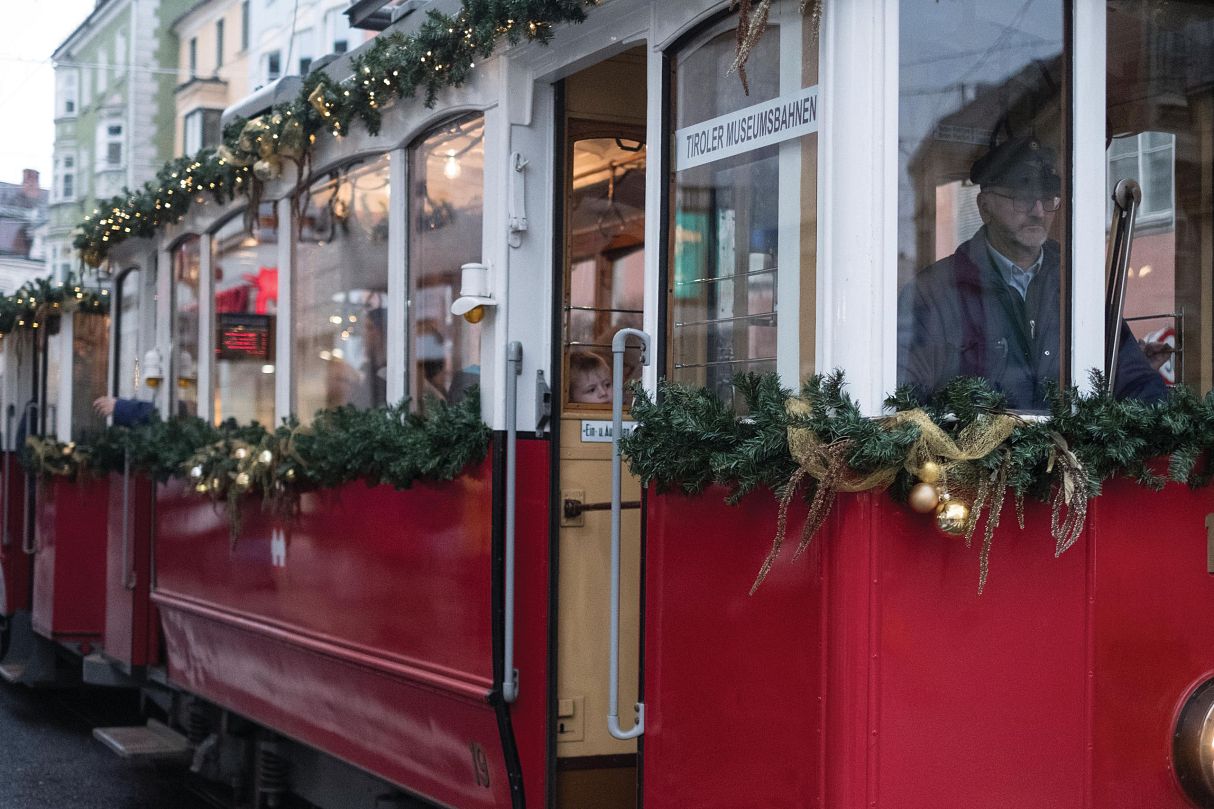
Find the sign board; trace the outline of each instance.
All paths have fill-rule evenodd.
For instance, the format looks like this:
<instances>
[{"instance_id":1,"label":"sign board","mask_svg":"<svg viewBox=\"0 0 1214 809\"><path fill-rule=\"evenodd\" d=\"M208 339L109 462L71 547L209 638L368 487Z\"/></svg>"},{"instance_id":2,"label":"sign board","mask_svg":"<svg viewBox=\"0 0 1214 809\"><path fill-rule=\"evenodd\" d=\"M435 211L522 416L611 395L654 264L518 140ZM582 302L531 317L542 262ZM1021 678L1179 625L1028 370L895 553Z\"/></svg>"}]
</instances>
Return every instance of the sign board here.
<instances>
[{"instance_id":1,"label":"sign board","mask_svg":"<svg viewBox=\"0 0 1214 809\"><path fill-rule=\"evenodd\" d=\"M812 133L818 131L818 112L819 90L817 85L787 95L677 130L675 134L676 148L676 170L680 171Z\"/></svg>"},{"instance_id":2,"label":"sign board","mask_svg":"<svg viewBox=\"0 0 1214 809\"><path fill-rule=\"evenodd\" d=\"M582 443L608 443L612 442L613 424L612 420L581 420L580 438ZM625 421L622 425L622 430L625 437L631 434L639 426L634 422Z\"/></svg>"},{"instance_id":3,"label":"sign board","mask_svg":"<svg viewBox=\"0 0 1214 809\"><path fill-rule=\"evenodd\" d=\"M265 315L223 312L217 315L216 344L216 358L227 360L254 360L265 362L272 360L273 332L273 316Z\"/></svg>"}]
</instances>

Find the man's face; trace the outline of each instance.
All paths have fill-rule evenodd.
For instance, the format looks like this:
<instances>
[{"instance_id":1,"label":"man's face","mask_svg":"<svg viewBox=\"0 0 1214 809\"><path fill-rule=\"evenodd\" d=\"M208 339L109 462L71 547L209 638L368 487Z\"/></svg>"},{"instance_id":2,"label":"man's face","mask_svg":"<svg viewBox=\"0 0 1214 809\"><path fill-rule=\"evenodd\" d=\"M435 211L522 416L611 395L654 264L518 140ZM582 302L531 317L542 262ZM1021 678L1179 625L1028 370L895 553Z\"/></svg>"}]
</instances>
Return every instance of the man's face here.
<instances>
[{"instance_id":1,"label":"man's face","mask_svg":"<svg viewBox=\"0 0 1214 809\"><path fill-rule=\"evenodd\" d=\"M983 189L978 198L980 214L987 228L991 244L1001 253L1015 261L1034 260L1047 239L1056 211L1046 211L1042 201L1043 196L1048 202L1053 196L1030 190L994 186Z\"/></svg>"}]
</instances>

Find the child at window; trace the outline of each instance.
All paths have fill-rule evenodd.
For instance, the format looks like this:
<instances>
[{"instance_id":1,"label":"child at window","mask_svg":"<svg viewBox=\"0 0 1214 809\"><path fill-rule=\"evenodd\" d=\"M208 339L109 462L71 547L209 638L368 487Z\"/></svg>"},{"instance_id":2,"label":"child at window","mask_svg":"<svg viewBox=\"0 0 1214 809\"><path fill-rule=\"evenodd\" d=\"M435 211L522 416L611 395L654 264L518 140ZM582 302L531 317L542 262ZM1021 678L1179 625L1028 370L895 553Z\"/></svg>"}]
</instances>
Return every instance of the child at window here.
<instances>
[{"instance_id":1,"label":"child at window","mask_svg":"<svg viewBox=\"0 0 1214 809\"><path fill-rule=\"evenodd\" d=\"M604 359L597 354L585 351L574 351L569 358L569 401L575 403L607 404L611 402L612 380L611 371Z\"/></svg>"}]
</instances>

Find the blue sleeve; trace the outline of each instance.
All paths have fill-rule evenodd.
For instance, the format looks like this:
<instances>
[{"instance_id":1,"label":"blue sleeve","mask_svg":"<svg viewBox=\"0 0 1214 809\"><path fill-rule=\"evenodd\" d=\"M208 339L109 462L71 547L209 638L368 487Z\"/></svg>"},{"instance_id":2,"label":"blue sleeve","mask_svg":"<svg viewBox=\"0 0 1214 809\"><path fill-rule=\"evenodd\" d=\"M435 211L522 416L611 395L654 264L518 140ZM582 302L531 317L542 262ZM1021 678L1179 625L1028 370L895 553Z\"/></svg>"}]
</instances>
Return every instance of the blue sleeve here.
<instances>
[{"instance_id":1,"label":"blue sleeve","mask_svg":"<svg viewBox=\"0 0 1214 809\"><path fill-rule=\"evenodd\" d=\"M1129 398L1151 403L1163 400L1167 395L1167 387L1159 373L1149 362L1127 324L1123 323L1117 362L1117 371L1114 394L1119 399Z\"/></svg>"},{"instance_id":2,"label":"blue sleeve","mask_svg":"<svg viewBox=\"0 0 1214 809\"><path fill-rule=\"evenodd\" d=\"M154 411L154 405L150 402L118 398L115 403L113 414L113 423L118 426L132 427L144 423L150 419Z\"/></svg>"}]
</instances>

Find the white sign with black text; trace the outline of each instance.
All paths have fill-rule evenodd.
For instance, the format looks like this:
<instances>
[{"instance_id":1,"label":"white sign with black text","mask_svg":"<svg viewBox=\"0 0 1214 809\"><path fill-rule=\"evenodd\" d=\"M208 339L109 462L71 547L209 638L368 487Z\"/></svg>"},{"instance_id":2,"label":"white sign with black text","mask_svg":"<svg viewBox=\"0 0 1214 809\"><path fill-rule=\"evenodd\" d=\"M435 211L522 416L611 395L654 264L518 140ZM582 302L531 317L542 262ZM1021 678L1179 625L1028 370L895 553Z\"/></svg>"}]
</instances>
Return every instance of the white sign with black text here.
<instances>
[{"instance_id":1,"label":"white sign with black text","mask_svg":"<svg viewBox=\"0 0 1214 809\"><path fill-rule=\"evenodd\" d=\"M787 95L677 130L675 134L677 151L676 170L680 171L818 131L818 112L819 90L816 85Z\"/></svg>"},{"instance_id":2,"label":"white sign with black text","mask_svg":"<svg viewBox=\"0 0 1214 809\"><path fill-rule=\"evenodd\" d=\"M612 420L581 420L580 440L584 443L608 443L612 442L613 424ZM622 427L623 438L629 435L637 428L636 422L623 422Z\"/></svg>"}]
</instances>

